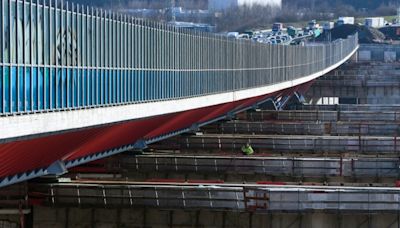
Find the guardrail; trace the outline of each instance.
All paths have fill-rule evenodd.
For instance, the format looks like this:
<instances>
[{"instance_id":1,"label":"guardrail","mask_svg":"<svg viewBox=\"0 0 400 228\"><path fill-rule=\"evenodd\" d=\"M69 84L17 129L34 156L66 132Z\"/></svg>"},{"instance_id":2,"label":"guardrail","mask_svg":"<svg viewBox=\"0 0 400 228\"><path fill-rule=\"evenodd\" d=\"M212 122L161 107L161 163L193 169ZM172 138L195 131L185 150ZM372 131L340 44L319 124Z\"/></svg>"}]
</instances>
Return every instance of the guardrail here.
<instances>
[{"instance_id":1,"label":"guardrail","mask_svg":"<svg viewBox=\"0 0 400 228\"><path fill-rule=\"evenodd\" d=\"M190 136L182 136L163 141L153 147L159 149L179 149L184 152L191 151L189 152L203 151L216 152L220 151L241 153L241 147L247 143L250 143L257 153L280 153L291 154L295 153L306 154L323 154L327 153L332 154L353 154L351 153L376 155L380 154L393 155L400 155L400 138L396 137L362 136L316 136L300 135L296 136L286 135L287 136L280 135L276 136L272 135L242 135L206 134L208 135Z\"/></svg>"},{"instance_id":2,"label":"guardrail","mask_svg":"<svg viewBox=\"0 0 400 228\"><path fill-rule=\"evenodd\" d=\"M340 121L351 122L361 122L372 121L387 122L396 122L400 121L400 111L341 111L343 110L336 111L314 110L283 110L281 111L267 111L249 112L241 119L246 119L252 121L268 121L272 120L291 121L311 121L334 122Z\"/></svg>"},{"instance_id":3,"label":"guardrail","mask_svg":"<svg viewBox=\"0 0 400 228\"><path fill-rule=\"evenodd\" d=\"M251 175L258 174L262 174L279 177L279 176L302 177L351 177L356 178L365 177L378 178L376 177L395 178L400 177L400 173L399 166L400 162L399 158L339 158L341 157L326 158L310 157L312 158L296 157L246 157L236 154L236 156L206 155L179 155L167 155L123 156L117 161L112 161L108 164L110 170L117 170L124 169L141 173L156 172L166 173L170 172L174 173L221 173L228 172L234 174L246 174Z\"/></svg>"},{"instance_id":4,"label":"guardrail","mask_svg":"<svg viewBox=\"0 0 400 228\"><path fill-rule=\"evenodd\" d=\"M0 115L19 114L59 110L69 110L185 98L248 89L292 80L320 72L340 62L358 48L358 36L354 35L344 40L310 46L288 46L264 45L249 41L233 40L213 34L187 30L156 22L126 16L102 10L56 1L45 1L44 5L30 1L1 0L1 15L3 23L0 29L3 38L0 44L0 70L3 76L0 82Z\"/></svg>"},{"instance_id":5,"label":"guardrail","mask_svg":"<svg viewBox=\"0 0 400 228\"><path fill-rule=\"evenodd\" d=\"M189 184L173 183L167 184L121 183L113 183L81 184L77 183L65 184L44 184L35 188L36 197L35 202L39 198L42 204L55 206L104 207L110 208L151 207L173 209L177 208L192 209L219 209L241 211L271 212L294 211L312 212L316 210L350 212L395 212L400 210L398 199L400 195L400 190L392 188L365 188L343 187L312 187L282 186L227 184Z\"/></svg>"},{"instance_id":6,"label":"guardrail","mask_svg":"<svg viewBox=\"0 0 400 228\"><path fill-rule=\"evenodd\" d=\"M297 110L318 111L367 111L380 112L393 111L400 112L400 105L394 104L387 105L383 104L358 104L360 105L352 104L347 104L325 105L311 105L295 104L287 107L287 110Z\"/></svg>"},{"instance_id":7,"label":"guardrail","mask_svg":"<svg viewBox=\"0 0 400 228\"><path fill-rule=\"evenodd\" d=\"M290 135L321 135L344 136L348 135L351 136L398 136L400 132L400 124L396 122L370 122L366 121L354 122L352 120L346 121L294 121L287 122L285 121L262 121L258 122L236 121L222 123L216 126L208 126L203 128L203 131L207 133L228 134L267 134Z\"/></svg>"}]
</instances>

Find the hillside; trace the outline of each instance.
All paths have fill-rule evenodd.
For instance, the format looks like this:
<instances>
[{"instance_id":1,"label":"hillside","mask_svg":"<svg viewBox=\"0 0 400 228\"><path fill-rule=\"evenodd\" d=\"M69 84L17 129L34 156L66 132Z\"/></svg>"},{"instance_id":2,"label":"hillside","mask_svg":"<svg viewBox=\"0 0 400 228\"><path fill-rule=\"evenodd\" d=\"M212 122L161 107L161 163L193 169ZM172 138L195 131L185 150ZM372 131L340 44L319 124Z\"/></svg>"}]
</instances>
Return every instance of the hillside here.
<instances>
[{"instance_id":1,"label":"hillside","mask_svg":"<svg viewBox=\"0 0 400 228\"><path fill-rule=\"evenodd\" d=\"M295 6L303 8L309 8L318 7L322 5L329 6L337 5L339 4L343 4L352 6L356 9L367 9L371 10L377 8L383 4L387 4L391 3L398 4L398 1L394 0L339 0L335 1L323 0L283 0L283 5Z\"/></svg>"},{"instance_id":2,"label":"hillside","mask_svg":"<svg viewBox=\"0 0 400 228\"><path fill-rule=\"evenodd\" d=\"M163 7L168 7L172 4L170 0L70 0L68 1L80 4L102 7L113 6L124 6L147 7L156 7L154 8ZM207 8L207 6L208 0L175 0L176 4L176 6L183 6L189 8Z\"/></svg>"},{"instance_id":3,"label":"hillside","mask_svg":"<svg viewBox=\"0 0 400 228\"><path fill-rule=\"evenodd\" d=\"M377 8L383 4L387 4L392 3L397 4L400 2L397 0L338 0L334 1L326 0L282 0L283 5L292 6L296 6L302 8L309 8L325 6L327 7L339 4L351 5L356 9L368 9L372 10ZM170 0L69 0L69 1L81 4L97 6L123 5L162 5L168 7L170 4ZM208 0L175 0L177 6L185 6L190 8L190 6L202 8L207 8Z\"/></svg>"}]
</instances>

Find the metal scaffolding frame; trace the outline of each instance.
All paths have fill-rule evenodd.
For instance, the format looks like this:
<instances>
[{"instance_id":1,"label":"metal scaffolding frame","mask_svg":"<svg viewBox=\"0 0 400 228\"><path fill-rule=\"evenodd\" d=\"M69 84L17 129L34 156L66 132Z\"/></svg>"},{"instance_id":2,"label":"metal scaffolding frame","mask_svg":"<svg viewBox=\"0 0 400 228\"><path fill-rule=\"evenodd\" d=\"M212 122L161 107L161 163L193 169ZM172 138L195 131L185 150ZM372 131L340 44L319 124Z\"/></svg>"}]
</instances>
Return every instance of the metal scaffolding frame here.
<instances>
[{"instance_id":1,"label":"metal scaffolding frame","mask_svg":"<svg viewBox=\"0 0 400 228\"><path fill-rule=\"evenodd\" d=\"M137 171L142 173L155 172L161 172L166 173L170 172L187 173L221 173L250 174L261 174L273 176L308 177L345 177L360 178L364 177L379 178L395 178L400 177L400 161L398 157L388 158L367 158L357 157L353 158L341 157L252 157L246 157L236 154L231 156L205 155L182 155L174 154L172 155L141 155L137 156L123 155L111 160L107 165L110 170L122 170Z\"/></svg>"},{"instance_id":2,"label":"metal scaffolding frame","mask_svg":"<svg viewBox=\"0 0 400 228\"><path fill-rule=\"evenodd\" d=\"M264 213L273 212L313 212L317 211L332 212L361 212L365 213L378 212L400 212L400 190L395 188L357 188L353 187L279 186L239 184L193 184L171 183L167 184L130 182L101 182L89 181L84 182L49 184L40 184L31 188L36 192L41 192L40 198L44 204L55 206L104 207L111 208L116 207L120 208L141 207L196 209L247 211Z\"/></svg>"}]
</instances>

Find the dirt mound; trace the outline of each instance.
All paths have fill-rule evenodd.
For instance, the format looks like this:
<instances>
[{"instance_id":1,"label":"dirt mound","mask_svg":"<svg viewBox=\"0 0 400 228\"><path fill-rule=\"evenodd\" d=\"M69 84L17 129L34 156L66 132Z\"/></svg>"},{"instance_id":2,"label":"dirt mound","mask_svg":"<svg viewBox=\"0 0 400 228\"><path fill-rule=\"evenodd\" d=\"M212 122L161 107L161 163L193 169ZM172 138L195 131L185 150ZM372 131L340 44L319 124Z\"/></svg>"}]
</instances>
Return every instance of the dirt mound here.
<instances>
[{"instance_id":1,"label":"dirt mound","mask_svg":"<svg viewBox=\"0 0 400 228\"><path fill-rule=\"evenodd\" d=\"M332 40L339 39L344 39L348 37L346 36L352 35L358 32L359 38L359 42L362 43L382 43L385 39L386 38L384 34L378 30L373 28L369 28L365 26L355 25L354 25L347 24L336 27L330 31L331 37ZM328 36L329 36L329 32L324 32L320 39L323 40L327 40Z\"/></svg>"}]
</instances>

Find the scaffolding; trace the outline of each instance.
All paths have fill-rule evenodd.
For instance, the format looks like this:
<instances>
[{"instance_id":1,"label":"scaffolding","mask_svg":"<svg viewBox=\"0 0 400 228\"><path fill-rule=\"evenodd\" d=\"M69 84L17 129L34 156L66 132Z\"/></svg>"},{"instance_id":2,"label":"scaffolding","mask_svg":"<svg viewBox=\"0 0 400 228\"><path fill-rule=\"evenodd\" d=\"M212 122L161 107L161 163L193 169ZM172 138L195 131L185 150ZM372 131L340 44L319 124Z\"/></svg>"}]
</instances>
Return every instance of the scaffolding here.
<instances>
[{"instance_id":1,"label":"scaffolding","mask_svg":"<svg viewBox=\"0 0 400 228\"><path fill-rule=\"evenodd\" d=\"M119 170L123 170L136 171L142 173L155 172L170 173L174 172L183 173L210 173L261 174L273 176L312 177L350 177L355 178L368 177L375 178L379 177L392 178L396 178L400 176L400 171L399 167L400 161L398 157L388 158L354 158L332 157L328 158L302 157L254 157L232 156L194 155L155 155L133 156L120 156L112 166Z\"/></svg>"},{"instance_id":2,"label":"scaffolding","mask_svg":"<svg viewBox=\"0 0 400 228\"><path fill-rule=\"evenodd\" d=\"M185 209L201 209L235 211L268 212L314 212L319 210L337 212L400 212L400 189L388 188L324 187L251 185L245 184L193 184L171 183L166 184L123 182L92 182L48 184L37 185L34 192L41 192L43 204L51 206L102 207L112 208L116 207L120 208L143 207Z\"/></svg>"}]
</instances>

